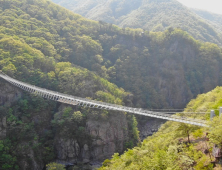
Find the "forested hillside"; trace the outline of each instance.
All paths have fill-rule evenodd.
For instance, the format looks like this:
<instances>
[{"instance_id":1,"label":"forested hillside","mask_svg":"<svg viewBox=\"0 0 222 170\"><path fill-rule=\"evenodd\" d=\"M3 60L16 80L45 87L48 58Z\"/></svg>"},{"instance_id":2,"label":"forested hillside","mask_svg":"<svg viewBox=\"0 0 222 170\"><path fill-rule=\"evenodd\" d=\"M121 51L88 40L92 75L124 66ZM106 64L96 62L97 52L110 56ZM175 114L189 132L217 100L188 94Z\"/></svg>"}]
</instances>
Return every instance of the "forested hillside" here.
<instances>
[{"instance_id":1,"label":"forested hillside","mask_svg":"<svg viewBox=\"0 0 222 170\"><path fill-rule=\"evenodd\" d=\"M58 6L48 1L32 1L34 0L20 1L11 0L7 1L2 1L1 9L1 33L8 36L13 36L33 48L41 52L46 56L48 60L53 59L57 61L70 62L74 64L88 69L107 79L128 91L132 92L134 96L133 101L134 106L148 108L177 107L184 107L190 99L201 93L211 90L222 83L221 80L221 50L217 45L209 43L201 43L195 40L185 32L179 29L174 29L170 28L162 33L144 32L140 29L122 29L112 25L101 22L91 21ZM3 59L1 66L6 68L10 66L12 60Z\"/></svg>"},{"instance_id":2,"label":"forested hillside","mask_svg":"<svg viewBox=\"0 0 222 170\"><path fill-rule=\"evenodd\" d=\"M207 21L217 29L217 30L221 32L222 30L222 16L221 14L217 14L202 10L194 9L191 10L201 17Z\"/></svg>"},{"instance_id":3,"label":"forested hillside","mask_svg":"<svg viewBox=\"0 0 222 170\"><path fill-rule=\"evenodd\" d=\"M163 31L171 27L175 28L179 27L190 34L196 39L204 41L216 43L222 46L222 36L221 31L216 31L219 29L213 29L216 27L210 23L208 23L205 19L198 16L191 10L181 4L175 0L119 0L96 1L92 0L81 1L75 0L54 0L52 1L67 8L90 19L99 21L103 21L115 24L121 27L140 28L151 31Z\"/></svg>"},{"instance_id":4,"label":"forested hillside","mask_svg":"<svg viewBox=\"0 0 222 170\"><path fill-rule=\"evenodd\" d=\"M100 161L110 157L115 152L123 152L126 148L130 148L139 142L137 126L137 122L134 116L119 112L107 111L95 109L82 108L75 106L70 106L46 100L32 94L28 94L10 85L1 79L0 82L0 169L14 170L18 169L27 170L31 169L36 170L43 169L45 165L53 161L71 162L80 165L84 163L89 166L89 162ZM43 4L47 7L50 3L56 10L55 15L60 8L47 1L22 1L0 1L0 10L1 14L0 21L0 70L13 77L25 82L45 88L65 93L83 97L88 97L96 100L125 105L132 105L131 94L126 92L122 89L86 69L75 66L69 62L62 62L65 56L66 46L60 46L60 50L54 43L66 43L54 29L54 25L47 24L47 19L43 22L34 18L25 12L27 9L31 13L39 10ZM81 18L77 15L69 14L71 16ZM43 16L46 11L40 11ZM51 31L47 33L47 27Z\"/></svg>"},{"instance_id":5,"label":"forested hillside","mask_svg":"<svg viewBox=\"0 0 222 170\"><path fill-rule=\"evenodd\" d=\"M217 116L213 121L209 121L210 126L206 128L199 127L175 122L168 122L163 125L162 126L157 133L152 136L145 139L141 145L132 149L130 149L120 156L118 153L114 154L112 159L104 161L103 166L99 170L108 170L112 169L119 170L147 169L152 170L185 170L189 169L202 170L214 170L221 169L221 164L217 161L215 161L215 157L212 154L213 147L217 144L217 147L221 148L222 134L221 126L222 122L222 117L218 117L218 108L222 106L222 87L217 87L217 88L205 94L200 95L195 99L190 102L187 106L184 112L187 112L193 110L197 112L201 112L206 109L208 110L206 115L189 115L186 113L184 113L184 116L192 116L198 118L205 117L209 120L209 113L211 109L215 109ZM213 162L216 162L216 166L217 167L213 168ZM207 137L206 135L207 131L209 133Z\"/></svg>"},{"instance_id":6,"label":"forested hillside","mask_svg":"<svg viewBox=\"0 0 222 170\"><path fill-rule=\"evenodd\" d=\"M0 123L1 127L0 132L0 169L14 170L17 169L30 169L37 170L41 169L50 162L57 160L67 162L81 162L88 163L94 160L100 161L111 156L114 151L122 152L126 147L131 147L136 144L139 140L137 132L136 121L134 117L121 113L91 109L65 105L43 99L34 95L30 95L21 91L1 80L0 83ZM85 69L79 69L71 66L71 63L65 62L57 62L52 58L45 57L41 52L31 47L17 38L19 37L7 37L1 37L0 43L1 55L1 65L8 64L0 68L5 72L23 81L46 88L78 96L89 97L96 100L119 104L123 104L124 97L129 103L128 94L123 89L119 89L114 85L90 72ZM105 134L109 131L109 139L106 135L96 134L93 131L98 131ZM109 124L113 131L106 127L105 124ZM118 133L117 137L118 139L114 139L114 133ZM103 149L110 146L114 147L107 150ZM100 145L101 141L107 142ZM125 144L130 143L130 145Z\"/></svg>"},{"instance_id":7,"label":"forested hillside","mask_svg":"<svg viewBox=\"0 0 222 170\"><path fill-rule=\"evenodd\" d=\"M215 44L199 42L180 29L169 28L164 32L151 32L140 29L123 29L113 25L86 19L46 0L0 0L0 70L17 79L35 85L69 94L123 105L147 108L181 108L192 98L198 94L211 90L222 83L221 49ZM0 160L2 169L42 169L46 163L57 160L67 162L96 164L92 161L100 161L110 157L115 152L121 153L127 148L131 148L139 142L137 122L134 116L128 114L99 110L93 110L51 102L35 96L27 94L1 80L0 85L0 101L1 107L0 130L1 134L0 149L1 153ZM130 92L125 92L123 88Z\"/></svg>"}]
</instances>

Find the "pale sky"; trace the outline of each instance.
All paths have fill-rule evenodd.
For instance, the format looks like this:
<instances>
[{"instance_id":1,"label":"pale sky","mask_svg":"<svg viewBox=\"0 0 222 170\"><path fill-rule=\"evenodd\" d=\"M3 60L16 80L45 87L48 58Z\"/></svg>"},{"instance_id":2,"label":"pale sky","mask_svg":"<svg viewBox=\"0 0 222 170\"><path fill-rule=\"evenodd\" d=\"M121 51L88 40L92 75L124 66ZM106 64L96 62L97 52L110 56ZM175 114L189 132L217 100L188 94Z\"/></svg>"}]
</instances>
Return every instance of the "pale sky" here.
<instances>
[{"instance_id":1,"label":"pale sky","mask_svg":"<svg viewBox=\"0 0 222 170\"><path fill-rule=\"evenodd\" d=\"M178 1L186 6L193 8L201 9L206 10L210 12L221 14L222 14L222 0L176 0Z\"/></svg>"}]
</instances>

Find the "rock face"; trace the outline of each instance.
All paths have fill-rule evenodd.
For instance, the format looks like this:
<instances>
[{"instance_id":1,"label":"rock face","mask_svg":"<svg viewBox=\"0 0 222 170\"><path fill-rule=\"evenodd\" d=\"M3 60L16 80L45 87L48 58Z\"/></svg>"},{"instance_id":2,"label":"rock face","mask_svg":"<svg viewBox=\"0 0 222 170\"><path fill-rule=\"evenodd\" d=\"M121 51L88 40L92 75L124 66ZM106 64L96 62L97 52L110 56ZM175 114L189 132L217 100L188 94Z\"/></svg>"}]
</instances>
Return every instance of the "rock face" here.
<instances>
[{"instance_id":1,"label":"rock face","mask_svg":"<svg viewBox=\"0 0 222 170\"><path fill-rule=\"evenodd\" d=\"M93 139L88 143L86 139L82 143L78 138L73 138L64 134L62 135L56 132L53 137L53 141L56 155L56 161L65 164L69 163L76 164L80 162L86 164L97 165L102 163L106 159L110 159L115 152L123 153L125 144L129 139L129 129L128 124L127 115L122 112L111 111L106 118L102 119L95 118L93 114L89 113L85 124L85 128L87 132ZM44 161L40 158L43 154L42 151L37 152L31 147L27 141L21 140L18 144L19 151L19 155L23 155L19 159L19 165L22 170L26 170L30 169L37 170L41 169L45 166ZM1 81L0 84L0 104L9 107L14 105L12 104L22 96L22 91L19 89L5 82ZM30 119L37 127L39 123L44 122L37 129L37 133L41 135L45 131L50 130L52 126L51 122L53 118L52 112L49 108L48 110L41 110L31 115ZM141 140L148 136L152 135L152 133L156 131L161 123L165 122L164 120L154 119L150 118L144 125L139 125L138 127L141 132L140 134ZM5 138L7 134L7 125L6 118L3 114L0 117L0 140ZM55 107L54 113L57 112L63 114L61 111L68 106L60 103L57 109ZM37 140L33 140L31 145L35 145L35 142L41 142ZM68 125L66 128L70 128Z\"/></svg>"},{"instance_id":2,"label":"rock face","mask_svg":"<svg viewBox=\"0 0 222 170\"><path fill-rule=\"evenodd\" d=\"M20 151L16 154L22 155L23 157L22 159L20 156L19 161L19 165L22 170L28 170L31 168L33 170L42 170L44 166L43 162L36 159L36 156L38 156L34 153L33 148L29 147L29 144L26 142L21 142L21 143L14 147L18 147ZM9 107L15 102L22 96L22 90L19 89L13 86L1 79L0 80L0 106L4 106ZM7 113L1 113L0 116L0 140L2 140L6 137L7 133L7 122L6 117L7 116L3 115ZM32 165L30 168L30 163ZM29 159L26 158L28 157Z\"/></svg>"},{"instance_id":3,"label":"rock face","mask_svg":"<svg viewBox=\"0 0 222 170\"><path fill-rule=\"evenodd\" d=\"M68 139L64 139L58 136L56 138L56 149L58 153L57 156L57 161L63 163L77 163L80 157L82 158L82 162L85 163L95 164L109 158L116 152L120 152L120 153L124 151L124 143L126 142L128 134L128 128L126 116L125 114L118 112L120 113L113 113L110 117L109 115L109 120L105 121L97 121L89 118L87 121L86 126L88 132L94 139L89 147L88 143L81 144L81 148L79 144L75 139L70 138Z\"/></svg>"},{"instance_id":4,"label":"rock face","mask_svg":"<svg viewBox=\"0 0 222 170\"><path fill-rule=\"evenodd\" d=\"M5 81L1 79L0 82L0 107L1 105L5 105L9 106L14 102L21 96L21 92L16 88L12 86L7 83L5 83ZM0 140L5 138L6 136L6 131L7 125L6 120L5 113L1 113L0 118Z\"/></svg>"},{"instance_id":5,"label":"rock face","mask_svg":"<svg viewBox=\"0 0 222 170\"><path fill-rule=\"evenodd\" d=\"M113 155L114 152L123 152L124 147L124 143L126 140L128 135L127 126L126 115L122 113L117 113L112 115L108 121L109 122L101 122L90 120L87 123L87 127L89 131L92 136L99 136L99 139L95 140L93 143L91 155L92 156L94 160L103 160L109 158Z\"/></svg>"},{"instance_id":6,"label":"rock face","mask_svg":"<svg viewBox=\"0 0 222 170\"><path fill-rule=\"evenodd\" d=\"M127 116L122 112L116 112L112 111L107 118L97 120L95 117L91 116L88 117L86 123L85 128L92 138L93 140L89 143L79 143L78 139L74 139L68 136L64 138L59 135L58 136L56 132L53 140L56 153L56 159L55 161L66 164L69 163L89 163L92 165L97 165L101 163L106 159L110 158L116 152L122 153L124 149L125 142L129 139ZM27 141L22 141L18 142L19 154L23 156L19 158L19 165L22 170L29 170L27 169L39 170L44 168L44 162L40 158L43 153L34 151ZM8 107L12 106L18 99L22 97L22 90L19 89L1 80L0 85L0 104ZM43 125L37 129L39 134L43 133L44 129L48 130L52 127L51 122L53 118L50 110L45 110L44 111L33 113L30 119L37 127L39 123L44 121L47 123L41 124ZM7 127L6 116L1 115L0 120L0 140L5 138L7 134ZM67 107L60 103L58 110L54 110L55 113L62 108ZM32 145L36 142L40 142L39 140L35 141L31 141Z\"/></svg>"},{"instance_id":7,"label":"rock face","mask_svg":"<svg viewBox=\"0 0 222 170\"><path fill-rule=\"evenodd\" d=\"M0 140L5 138L6 136L6 126L7 128L6 123L6 117L2 117L1 119L0 117Z\"/></svg>"},{"instance_id":8,"label":"rock face","mask_svg":"<svg viewBox=\"0 0 222 170\"><path fill-rule=\"evenodd\" d=\"M32 147L29 146L28 142L24 142L20 143L20 154L23 155L23 158L20 158L19 163L18 161L21 170L31 170L29 169L36 170L42 170L44 168L44 164L43 161L38 160L38 158L36 158L40 155L36 155ZM29 159L26 158L28 157Z\"/></svg>"},{"instance_id":9,"label":"rock face","mask_svg":"<svg viewBox=\"0 0 222 170\"><path fill-rule=\"evenodd\" d=\"M14 87L11 85L7 83L2 79L0 79L0 105L7 105L9 106L14 102L20 97L21 97L21 92L18 88Z\"/></svg>"},{"instance_id":10,"label":"rock face","mask_svg":"<svg viewBox=\"0 0 222 170\"><path fill-rule=\"evenodd\" d=\"M92 138L89 143L87 140L82 141L77 138L73 138L65 134L62 135L56 132L53 137L53 141L56 155L55 154L56 160L55 161L65 164L71 163L72 164L79 164L79 162L86 164L95 165L99 165L106 159L110 159L115 152L123 153L125 144L129 139L129 129L128 125L127 114L120 112L111 111L106 118L102 119L95 118L93 114L89 113L85 124L85 128L87 132ZM23 155L19 159L19 165L22 170L29 170L30 168L34 170L39 170L44 168L45 164L41 157L43 155L42 151L36 152L30 145L27 141L21 140L18 144L17 148L19 148L19 155ZM1 81L0 84L0 105L6 105L9 107L21 97L22 97L22 91L19 89L5 82ZM41 110L33 114L30 118L36 127L41 122L45 122L38 128L37 133L41 135L45 131L50 130L52 126L51 122L53 118L52 113L49 108L49 110ZM159 128L160 124L164 123L166 121L157 119L150 118L145 124L141 125L139 123L138 127L140 131L140 136L142 140L146 137L152 135ZM0 140L5 138L7 134L7 125L6 118L4 115L0 115ZM68 106L60 103L57 109L55 107L54 113L57 112L63 114L61 111ZM35 140L31 141L32 145L36 144L41 141ZM68 125L66 128L70 128Z\"/></svg>"},{"instance_id":11,"label":"rock face","mask_svg":"<svg viewBox=\"0 0 222 170\"><path fill-rule=\"evenodd\" d=\"M147 119L145 123L141 124L138 124L138 129L140 132L140 139L143 140L149 136L152 136L153 134L153 133L157 132L161 125L165 123L166 121L166 120L154 118L150 118L148 119Z\"/></svg>"}]
</instances>

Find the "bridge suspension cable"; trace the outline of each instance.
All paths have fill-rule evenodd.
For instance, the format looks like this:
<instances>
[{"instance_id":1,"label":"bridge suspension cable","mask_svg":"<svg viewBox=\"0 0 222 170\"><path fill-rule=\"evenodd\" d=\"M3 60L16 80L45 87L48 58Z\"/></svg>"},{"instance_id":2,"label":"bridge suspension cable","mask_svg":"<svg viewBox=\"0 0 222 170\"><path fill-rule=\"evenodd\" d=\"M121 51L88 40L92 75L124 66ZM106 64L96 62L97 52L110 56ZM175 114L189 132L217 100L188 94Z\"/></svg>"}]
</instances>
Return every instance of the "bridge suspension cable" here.
<instances>
[{"instance_id":1,"label":"bridge suspension cable","mask_svg":"<svg viewBox=\"0 0 222 170\"><path fill-rule=\"evenodd\" d=\"M100 109L111 110L126 112L145 116L163 119L173 121L190 124L200 126L207 126L205 121L203 120L186 117L174 115L166 114L164 113L151 111L140 108L135 108L129 107L113 104L97 101L79 97L69 95L49 90L31 85L12 78L8 76L2 72L0 72L0 77L7 81L8 82L24 90L38 95L51 100L72 105L84 106L92 108L96 108Z\"/></svg>"}]
</instances>

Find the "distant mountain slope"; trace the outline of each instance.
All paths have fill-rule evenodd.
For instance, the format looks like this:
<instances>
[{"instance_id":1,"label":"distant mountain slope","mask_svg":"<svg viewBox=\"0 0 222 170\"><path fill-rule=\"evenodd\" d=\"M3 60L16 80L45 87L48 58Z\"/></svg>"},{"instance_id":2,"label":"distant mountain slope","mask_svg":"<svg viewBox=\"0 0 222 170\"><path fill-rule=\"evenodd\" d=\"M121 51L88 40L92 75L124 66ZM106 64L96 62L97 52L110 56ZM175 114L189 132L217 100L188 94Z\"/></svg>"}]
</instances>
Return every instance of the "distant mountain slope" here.
<instances>
[{"instance_id":1,"label":"distant mountain slope","mask_svg":"<svg viewBox=\"0 0 222 170\"><path fill-rule=\"evenodd\" d=\"M142 5L142 0L124 0L120 1L116 0L87 0L83 1L77 0L69 1L71 0L53 0L53 2L72 10L79 14L80 14L88 18L96 20L102 20L110 23L114 23L116 19L124 15L126 15L138 8Z\"/></svg>"},{"instance_id":2,"label":"distant mountain slope","mask_svg":"<svg viewBox=\"0 0 222 170\"><path fill-rule=\"evenodd\" d=\"M67 0L53 0L54 2L59 4L90 19L103 21L115 24L121 27L141 28L152 31L162 31L170 27L179 27L191 34L195 38L204 41L208 41L222 45L222 38L216 30L209 24L203 20L193 12L175 0L128 0L121 0L119 1L115 0L99 1L91 0L81 1L73 0L75 1Z\"/></svg>"},{"instance_id":3,"label":"distant mountain slope","mask_svg":"<svg viewBox=\"0 0 222 170\"><path fill-rule=\"evenodd\" d=\"M222 16L221 14L217 14L202 10L196 9L191 9L191 10L201 17L208 21L208 22L216 27L216 29L219 29L217 30L222 31Z\"/></svg>"}]
</instances>

